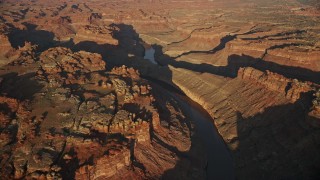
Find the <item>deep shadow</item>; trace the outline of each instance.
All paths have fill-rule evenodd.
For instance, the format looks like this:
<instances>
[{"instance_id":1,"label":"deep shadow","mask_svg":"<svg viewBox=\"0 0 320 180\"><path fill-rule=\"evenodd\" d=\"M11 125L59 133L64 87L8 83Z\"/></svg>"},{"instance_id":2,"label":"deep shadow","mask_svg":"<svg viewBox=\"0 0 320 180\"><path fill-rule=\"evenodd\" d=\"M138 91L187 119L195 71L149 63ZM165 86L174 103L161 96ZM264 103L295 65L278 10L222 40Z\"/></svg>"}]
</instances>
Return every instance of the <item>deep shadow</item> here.
<instances>
[{"instance_id":1,"label":"deep shadow","mask_svg":"<svg viewBox=\"0 0 320 180\"><path fill-rule=\"evenodd\" d=\"M15 98L21 100L32 100L35 93L38 93L43 87L35 78L35 73L29 73L21 75L17 73L10 73L1 75L0 74L0 78L2 78L2 80L0 83L0 93L5 95L9 97Z\"/></svg>"},{"instance_id":2,"label":"deep shadow","mask_svg":"<svg viewBox=\"0 0 320 180\"><path fill-rule=\"evenodd\" d=\"M43 30L37 30L37 25L32 24L28 23L21 23L26 26L26 29L22 30L17 28L13 28L13 30L8 35L10 43L11 43L12 47L16 49L24 46L25 42L29 42L38 46L38 51L43 51L54 46L57 42L54 39L54 34L51 32Z\"/></svg>"},{"instance_id":3,"label":"deep shadow","mask_svg":"<svg viewBox=\"0 0 320 180\"><path fill-rule=\"evenodd\" d=\"M99 44L93 41L83 41L76 44L75 45L72 39L71 39L69 43L65 46L68 47L74 51L85 51L93 53L97 53L101 55L104 58L102 59L106 59L108 55L110 55L115 47L115 46L108 44Z\"/></svg>"},{"instance_id":4,"label":"deep shadow","mask_svg":"<svg viewBox=\"0 0 320 180\"><path fill-rule=\"evenodd\" d=\"M133 54L137 56L144 56L144 48L142 44L143 42L141 38L140 39L139 34L136 33L132 25L120 24L111 24L110 26L112 29L112 33L110 34L114 37L113 38L117 39L119 44L118 47L120 47L126 50L128 54Z\"/></svg>"},{"instance_id":5,"label":"deep shadow","mask_svg":"<svg viewBox=\"0 0 320 180\"><path fill-rule=\"evenodd\" d=\"M144 57L144 48L142 44L142 39L140 39L138 34L133 30L133 26L124 24L110 24L109 27L111 31L110 35L111 34L113 38L118 40L118 45L104 44L99 44L93 41L82 41L75 44L72 39L64 45L74 51L84 51L101 54L102 58L107 61L107 67L110 71L113 67L118 66L125 64L130 67L133 67L127 64L129 59L130 59L129 55L133 56Z\"/></svg>"},{"instance_id":6,"label":"deep shadow","mask_svg":"<svg viewBox=\"0 0 320 180\"><path fill-rule=\"evenodd\" d=\"M130 142L130 157L132 169L135 170L135 168L138 168L142 170L144 174L145 172L146 174L146 169L144 165L137 160L134 155L135 153L134 154L134 149L136 144L136 140L135 139L131 139Z\"/></svg>"},{"instance_id":7,"label":"deep shadow","mask_svg":"<svg viewBox=\"0 0 320 180\"><path fill-rule=\"evenodd\" d=\"M61 171L61 175L63 179L75 179L76 171L79 167L79 163L80 163L79 159L77 157L77 153L74 148L72 148L66 153L72 157L72 159L68 160L66 160L62 159L60 163L59 161L59 165L62 167L63 171Z\"/></svg>"},{"instance_id":8,"label":"deep shadow","mask_svg":"<svg viewBox=\"0 0 320 180\"><path fill-rule=\"evenodd\" d=\"M240 142L237 148L233 153L235 158L237 174L240 178L249 177L256 179L318 179L320 176L320 165L319 167L320 158L319 154L314 154L320 147L319 135L320 129L311 125L306 122L313 118L308 115L311 107L312 92L302 93L300 99L292 103L268 107L263 112L244 119L239 111L236 123L238 136L234 141ZM310 135L312 134L319 139L316 140L311 138ZM241 171L245 167L246 171Z\"/></svg>"},{"instance_id":9,"label":"deep shadow","mask_svg":"<svg viewBox=\"0 0 320 180\"><path fill-rule=\"evenodd\" d=\"M270 35L261 36L252 38L241 38L244 40L258 40L267 39L267 38L269 39L283 36L287 36L297 34L302 34L308 31L304 30L292 30L294 31L282 32ZM247 32L249 33L244 33L244 35L247 35L253 33L251 32Z\"/></svg>"},{"instance_id":10,"label":"deep shadow","mask_svg":"<svg viewBox=\"0 0 320 180\"><path fill-rule=\"evenodd\" d=\"M192 54L203 53L214 54L219 51L225 48L225 45L229 42L233 40L238 36L235 35L227 35L225 36L220 39L220 43L216 47L211 50L207 51L189 51L181 54L173 58L176 58L174 59L181 57L185 55Z\"/></svg>"}]
</instances>

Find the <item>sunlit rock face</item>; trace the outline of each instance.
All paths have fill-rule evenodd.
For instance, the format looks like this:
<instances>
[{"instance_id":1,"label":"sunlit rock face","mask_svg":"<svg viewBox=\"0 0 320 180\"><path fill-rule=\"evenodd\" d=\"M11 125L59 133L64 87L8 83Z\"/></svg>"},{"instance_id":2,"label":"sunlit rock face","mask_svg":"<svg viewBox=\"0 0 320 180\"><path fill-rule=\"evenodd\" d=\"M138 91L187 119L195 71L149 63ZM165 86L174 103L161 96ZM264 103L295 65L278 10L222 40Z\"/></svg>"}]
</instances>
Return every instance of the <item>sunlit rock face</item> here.
<instances>
[{"instance_id":1,"label":"sunlit rock face","mask_svg":"<svg viewBox=\"0 0 320 180\"><path fill-rule=\"evenodd\" d=\"M3 0L0 5L0 176L4 179L299 179L319 179L320 165L320 93L320 46L319 7L315 0L252 1L212 0L208 1L196 0L186 1L178 0L106 1L98 0L94 2L72 1L26 1Z\"/></svg>"}]
</instances>

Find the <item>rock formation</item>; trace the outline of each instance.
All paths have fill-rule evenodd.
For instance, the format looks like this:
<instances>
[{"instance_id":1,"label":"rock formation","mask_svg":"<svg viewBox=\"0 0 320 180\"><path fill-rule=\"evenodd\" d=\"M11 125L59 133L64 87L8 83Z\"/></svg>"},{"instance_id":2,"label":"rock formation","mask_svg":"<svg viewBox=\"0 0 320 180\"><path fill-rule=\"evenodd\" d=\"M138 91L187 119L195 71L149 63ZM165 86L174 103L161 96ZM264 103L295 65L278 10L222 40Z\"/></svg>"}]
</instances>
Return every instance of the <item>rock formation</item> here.
<instances>
[{"instance_id":1,"label":"rock formation","mask_svg":"<svg viewBox=\"0 0 320 180\"><path fill-rule=\"evenodd\" d=\"M136 70L124 66L105 72L106 63L102 59L100 55L82 51L74 52L66 48L58 47L46 50L37 57L27 55L23 58L35 60L24 64L30 75L24 78L26 70L16 75L5 74L8 70L2 71L1 90L1 159L2 166L1 175L6 178L65 179L74 178L78 179L89 178L95 179L116 178L154 178L159 177L167 170L174 167L178 160L181 152L187 152L191 146L191 138L190 134L194 131L187 126L191 121L184 117L183 113L178 106L162 97L163 101L156 101L159 95L154 96L151 87L148 82L142 79ZM20 65L21 57L5 67L12 70ZM205 171L191 164L184 170L191 171ZM172 116L160 119L160 116L168 116L168 112L162 113L166 108ZM200 173L198 177L205 177L204 173ZM174 147L178 150L171 149L167 147Z\"/></svg>"}]
</instances>

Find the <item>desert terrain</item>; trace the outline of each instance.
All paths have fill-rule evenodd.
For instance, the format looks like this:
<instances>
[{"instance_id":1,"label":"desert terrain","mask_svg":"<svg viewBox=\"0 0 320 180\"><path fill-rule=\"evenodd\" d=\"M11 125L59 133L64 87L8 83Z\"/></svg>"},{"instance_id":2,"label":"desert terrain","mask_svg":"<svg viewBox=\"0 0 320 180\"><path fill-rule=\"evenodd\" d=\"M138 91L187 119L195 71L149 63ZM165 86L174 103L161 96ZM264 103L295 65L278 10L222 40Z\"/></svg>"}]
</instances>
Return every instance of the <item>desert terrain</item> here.
<instances>
[{"instance_id":1,"label":"desert terrain","mask_svg":"<svg viewBox=\"0 0 320 180\"><path fill-rule=\"evenodd\" d=\"M316 0L98 0L83 1L78 0L0 0L0 179L182 179L320 179L320 3Z\"/></svg>"}]
</instances>

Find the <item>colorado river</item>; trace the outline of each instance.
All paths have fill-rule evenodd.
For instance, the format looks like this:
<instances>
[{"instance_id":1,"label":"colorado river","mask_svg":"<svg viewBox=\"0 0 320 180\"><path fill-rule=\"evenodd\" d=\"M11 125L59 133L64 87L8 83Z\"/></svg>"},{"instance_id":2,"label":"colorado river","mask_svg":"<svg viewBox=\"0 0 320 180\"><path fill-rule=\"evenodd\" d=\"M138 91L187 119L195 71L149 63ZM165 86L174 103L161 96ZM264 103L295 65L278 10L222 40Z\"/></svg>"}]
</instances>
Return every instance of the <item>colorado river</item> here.
<instances>
[{"instance_id":1,"label":"colorado river","mask_svg":"<svg viewBox=\"0 0 320 180\"><path fill-rule=\"evenodd\" d=\"M176 100L189 118L193 120L197 128L196 132L198 133L204 144L207 152L207 170L206 168L207 179L231 180L235 178L233 163L233 161L229 150L219 134L213 123L213 119L211 117L200 105L196 103L186 96L178 93L180 90L177 89L161 81L153 79L145 78L152 82L153 86L157 87L164 90L166 95ZM144 59L150 60L149 61L154 64L157 64L154 57L155 51L149 44L148 46L145 46L145 54Z\"/></svg>"},{"instance_id":2,"label":"colorado river","mask_svg":"<svg viewBox=\"0 0 320 180\"><path fill-rule=\"evenodd\" d=\"M213 119L211 117L201 106L194 102L189 98L184 95L177 93L178 90L171 86L163 82L156 80L147 78L155 88L167 90L164 93L177 101L188 117L193 120L197 128L196 133L198 133L204 144L206 149L208 162L206 171L207 179L231 180L235 179L235 176L232 157L227 147L221 137L218 133L213 123Z\"/></svg>"},{"instance_id":3,"label":"colorado river","mask_svg":"<svg viewBox=\"0 0 320 180\"><path fill-rule=\"evenodd\" d=\"M198 108L202 108L194 106L200 106L190 100L186 100L187 97L174 96L181 106L188 114L190 118L194 120L197 130L206 147L207 154L208 158L208 164L206 174L207 172L207 179L215 179L224 180L222 179L230 180L235 178L233 167L233 161L230 153L227 147L224 142L221 138L216 129L209 114Z\"/></svg>"},{"instance_id":4,"label":"colorado river","mask_svg":"<svg viewBox=\"0 0 320 180\"><path fill-rule=\"evenodd\" d=\"M153 47L149 46L151 47L145 48L145 52L144 59L146 59L150 61L151 63L156 64L158 63L155 61L154 53L155 55L155 49L154 51Z\"/></svg>"}]
</instances>

